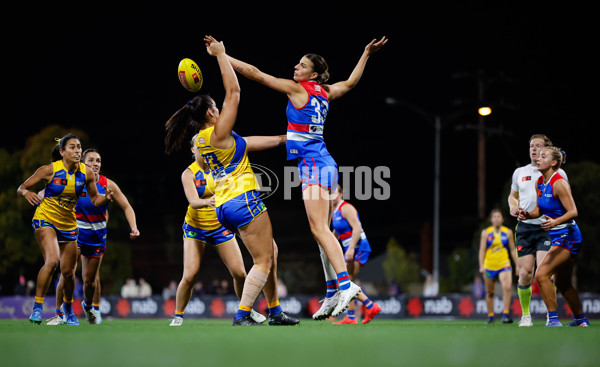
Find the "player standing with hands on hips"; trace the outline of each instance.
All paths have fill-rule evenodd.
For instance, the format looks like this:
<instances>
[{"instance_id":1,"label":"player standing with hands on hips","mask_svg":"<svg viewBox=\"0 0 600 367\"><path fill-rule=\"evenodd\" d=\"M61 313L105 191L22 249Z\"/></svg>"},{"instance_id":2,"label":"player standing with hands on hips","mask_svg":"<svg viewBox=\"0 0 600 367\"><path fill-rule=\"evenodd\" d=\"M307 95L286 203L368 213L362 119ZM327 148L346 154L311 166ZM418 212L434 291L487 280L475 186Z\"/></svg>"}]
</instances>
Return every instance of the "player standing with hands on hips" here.
<instances>
[{"instance_id":1,"label":"player standing with hands on hips","mask_svg":"<svg viewBox=\"0 0 600 367\"><path fill-rule=\"evenodd\" d=\"M288 160L297 160L300 179L302 183L302 194L311 232L318 244L324 269L327 289L326 297L319 311L314 314L313 318L319 320L340 315L360 292L360 288L350 280L343 252L329 227L333 206L330 195L337 185L338 175L338 166L326 148L323 136L325 119L329 110L329 103L334 100L343 96L355 87L361 78L369 57L383 47L389 41L384 37L378 41L374 39L365 47L364 51L350 76L347 80L331 84L325 84L329 78L328 66L323 57L315 54L305 54L294 68L293 79L277 78L261 71L256 67L229 56L229 60L235 70L245 76L287 96L289 101L286 110L288 122L286 147Z\"/></svg>"}]
</instances>

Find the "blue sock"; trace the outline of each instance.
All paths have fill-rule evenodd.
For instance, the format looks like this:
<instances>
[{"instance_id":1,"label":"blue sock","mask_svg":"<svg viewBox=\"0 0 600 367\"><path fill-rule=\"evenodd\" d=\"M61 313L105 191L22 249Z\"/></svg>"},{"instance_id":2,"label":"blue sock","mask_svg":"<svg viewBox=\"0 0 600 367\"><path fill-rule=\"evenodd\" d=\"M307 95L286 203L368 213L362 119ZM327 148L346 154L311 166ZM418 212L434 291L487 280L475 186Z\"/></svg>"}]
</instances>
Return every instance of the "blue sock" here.
<instances>
[{"instance_id":1,"label":"blue sock","mask_svg":"<svg viewBox=\"0 0 600 367\"><path fill-rule=\"evenodd\" d=\"M558 321L558 311L551 311L553 312L548 312L548 318L551 319Z\"/></svg>"},{"instance_id":2,"label":"blue sock","mask_svg":"<svg viewBox=\"0 0 600 367\"><path fill-rule=\"evenodd\" d=\"M282 309L280 305L279 300L275 300L277 301L271 303L267 303L267 305L269 312L270 315L274 316L278 315L282 313Z\"/></svg>"},{"instance_id":3,"label":"blue sock","mask_svg":"<svg viewBox=\"0 0 600 367\"><path fill-rule=\"evenodd\" d=\"M84 296L83 304L84 302L84 309L85 311L89 311L90 310L92 306L91 302L89 302Z\"/></svg>"},{"instance_id":4,"label":"blue sock","mask_svg":"<svg viewBox=\"0 0 600 367\"><path fill-rule=\"evenodd\" d=\"M95 311L99 311L99 306L93 306L93 308Z\"/></svg>"},{"instance_id":5,"label":"blue sock","mask_svg":"<svg viewBox=\"0 0 600 367\"><path fill-rule=\"evenodd\" d=\"M363 304L366 308L367 309L371 309L373 307L373 303L368 297L367 300L364 301Z\"/></svg>"},{"instance_id":6,"label":"blue sock","mask_svg":"<svg viewBox=\"0 0 600 367\"><path fill-rule=\"evenodd\" d=\"M66 314L67 313L72 312L72 302L69 302L63 301L63 308Z\"/></svg>"},{"instance_id":7,"label":"blue sock","mask_svg":"<svg viewBox=\"0 0 600 367\"><path fill-rule=\"evenodd\" d=\"M346 290L349 288L351 283L349 275L347 271L345 271L337 274L337 278L339 286L340 291Z\"/></svg>"},{"instance_id":8,"label":"blue sock","mask_svg":"<svg viewBox=\"0 0 600 367\"><path fill-rule=\"evenodd\" d=\"M574 320L577 321L583 321L585 318L585 314L583 313L579 315L574 315Z\"/></svg>"},{"instance_id":9,"label":"blue sock","mask_svg":"<svg viewBox=\"0 0 600 367\"><path fill-rule=\"evenodd\" d=\"M335 280L330 280L326 282L326 290L327 288L326 294L326 298L330 298L335 295L335 294L337 291L337 279Z\"/></svg>"},{"instance_id":10,"label":"blue sock","mask_svg":"<svg viewBox=\"0 0 600 367\"><path fill-rule=\"evenodd\" d=\"M35 302L34 301L33 311L40 310L38 311L42 311L43 309L43 303Z\"/></svg>"},{"instance_id":11,"label":"blue sock","mask_svg":"<svg viewBox=\"0 0 600 367\"><path fill-rule=\"evenodd\" d=\"M57 308L55 312L55 314L59 316L63 316L63 313L61 309L59 308Z\"/></svg>"},{"instance_id":12,"label":"blue sock","mask_svg":"<svg viewBox=\"0 0 600 367\"><path fill-rule=\"evenodd\" d=\"M250 315L252 309L251 307L247 307L240 304L238 308L237 312L234 318L236 320L243 318L249 315Z\"/></svg>"},{"instance_id":13,"label":"blue sock","mask_svg":"<svg viewBox=\"0 0 600 367\"><path fill-rule=\"evenodd\" d=\"M347 313L348 318L352 320L355 320L356 319L355 310L348 310Z\"/></svg>"}]
</instances>

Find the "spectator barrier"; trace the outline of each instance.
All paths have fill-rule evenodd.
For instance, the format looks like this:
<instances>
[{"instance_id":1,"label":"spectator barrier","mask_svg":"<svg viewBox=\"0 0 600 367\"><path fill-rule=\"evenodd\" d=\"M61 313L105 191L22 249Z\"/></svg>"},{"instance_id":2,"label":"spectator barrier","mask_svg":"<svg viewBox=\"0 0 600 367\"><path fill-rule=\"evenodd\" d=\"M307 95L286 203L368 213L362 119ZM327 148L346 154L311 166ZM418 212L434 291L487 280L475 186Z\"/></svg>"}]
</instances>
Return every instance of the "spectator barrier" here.
<instances>
[{"instance_id":1,"label":"spectator barrier","mask_svg":"<svg viewBox=\"0 0 600 367\"><path fill-rule=\"evenodd\" d=\"M455 294L448 294L434 297L406 296L390 297L377 297L371 298L383 308L377 318L385 319L444 318L467 319L487 319L487 309L484 299L476 299L469 295ZM101 311L103 318L171 318L175 310L175 299L164 300L160 295L144 298L124 298L114 295L106 295L101 299ZM185 318L216 318L231 319L237 310L239 300L234 296L211 296L192 297L185 311ZM281 308L295 317L308 318L320 307L319 297L312 295L290 295L280 299ZM22 296L2 296L0 300L0 319L27 319L31 312L34 298ZM584 293L580 295L586 317L593 319L600 319L600 294L592 293ZM545 319L547 311L543 300L538 296L532 296L530 309L534 319ZM54 296L48 296L44 302L43 318L49 318L54 315L55 305ZM559 316L565 319L573 315L563 298L558 296ZM518 297L513 296L511 307L512 317L518 317L522 314ZM262 295L254 309L266 315L266 302ZM83 317L81 300L75 299L73 306L77 316ZM501 298L495 297L495 313L500 316L503 307Z\"/></svg>"}]
</instances>

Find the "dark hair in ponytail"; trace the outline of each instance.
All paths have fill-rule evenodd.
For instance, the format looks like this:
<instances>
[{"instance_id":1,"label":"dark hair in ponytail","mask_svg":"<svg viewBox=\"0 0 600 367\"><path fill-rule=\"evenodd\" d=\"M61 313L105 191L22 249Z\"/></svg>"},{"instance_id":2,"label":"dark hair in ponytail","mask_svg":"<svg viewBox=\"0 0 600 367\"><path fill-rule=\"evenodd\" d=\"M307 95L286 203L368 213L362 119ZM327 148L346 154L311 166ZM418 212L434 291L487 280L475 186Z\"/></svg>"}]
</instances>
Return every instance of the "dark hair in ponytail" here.
<instances>
[{"instance_id":1,"label":"dark hair in ponytail","mask_svg":"<svg viewBox=\"0 0 600 367\"><path fill-rule=\"evenodd\" d=\"M328 65L324 58L321 56L313 53L309 53L304 56L309 59L313 64L313 71L317 73L318 77L314 80L320 84L324 83L328 80L330 76L328 70Z\"/></svg>"},{"instance_id":2,"label":"dark hair in ponytail","mask_svg":"<svg viewBox=\"0 0 600 367\"><path fill-rule=\"evenodd\" d=\"M55 139L57 140L57 144L53 147L51 154L51 156L52 162L62 160L63 158L61 154L60 155L60 150L65 150L65 147L68 141L72 139L76 139L79 141L81 141L79 137L73 134L68 134L59 139Z\"/></svg>"},{"instance_id":3,"label":"dark hair in ponytail","mask_svg":"<svg viewBox=\"0 0 600 367\"><path fill-rule=\"evenodd\" d=\"M171 116L171 118L166 122L165 127L166 135L164 140L165 144L165 153L168 155L180 149L183 143L186 139L186 136L190 127L194 129L194 134L206 121L206 114L207 110L215 105L214 101L209 95L197 95Z\"/></svg>"}]
</instances>

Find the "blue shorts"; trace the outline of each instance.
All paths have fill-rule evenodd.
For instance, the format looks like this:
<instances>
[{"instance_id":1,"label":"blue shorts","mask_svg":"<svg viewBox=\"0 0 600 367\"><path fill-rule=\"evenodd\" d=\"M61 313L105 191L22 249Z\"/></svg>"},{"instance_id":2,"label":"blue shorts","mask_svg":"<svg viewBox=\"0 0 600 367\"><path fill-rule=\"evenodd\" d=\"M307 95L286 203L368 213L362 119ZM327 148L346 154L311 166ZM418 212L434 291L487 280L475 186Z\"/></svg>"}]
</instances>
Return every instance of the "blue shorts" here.
<instances>
[{"instance_id":1,"label":"blue shorts","mask_svg":"<svg viewBox=\"0 0 600 367\"><path fill-rule=\"evenodd\" d=\"M360 266L365 266L370 256L371 251L366 251L361 249L361 245L360 242L358 248L355 249L354 260L355 261L359 262ZM348 245L344 245L346 246L343 246L344 252L346 252L348 248ZM366 239L362 239L361 242L363 241L367 241Z\"/></svg>"},{"instance_id":2,"label":"blue shorts","mask_svg":"<svg viewBox=\"0 0 600 367\"><path fill-rule=\"evenodd\" d=\"M493 270L485 269L485 276L488 278L493 279L499 276L499 274L503 272L508 271L510 272L512 269L513 268L509 266L498 270Z\"/></svg>"},{"instance_id":3,"label":"blue shorts","mask_svg":"<svg viewBox=\"0 0 600 367\"><path fill-rule=\"evenodd\" d=\"M579 252L583 238L580 230L576 223L574 224L558 230L551 230L550 235L552 239L552 247L557 246L565 249L569 251L572 256L576 256Z\"/></svg>"},{"instance_id":4,"label":"blue shorts","mask_svg":"<svg viewBox=\"0 0 600 367\"><path fill-rule=\"evenodd\" d=\"M199 229L191 225L184 221L183 228L183 238L195 240L201 242L205 244L210 244L214 246L217 246L226 242L230 241L235 238L235 233L228 229L223 226L217 227L219 228L209 230L205 230Z\"/></svg>"},{"instance_id":5,"label":"blue shorts","mask_svg":"<svg viewBox=\"0 0 600 367\"><path fill-rule=\"evenodd\" d=\"M250 223L263 212L267 210L266 206L260 198L258 192L253 190L244 193L224 203L216 208L217 216L220 223L226 228L235 233L237 229Z\"/></svg>"},{"instance_id":6,"label":"blue shorts","mask_svg":"<svg viewBox=\"0 0 600 367\"><path fill-rule=\"evenodd\" d=\"M103 255L105 251L106 244L102 244L97 246L90 245L78 243L78 247L82 256L91 257L98 257Z\"/></svg>"},{"instance_id":7,"label":"blue shorts","mask_svg":"<svg viewBox=\"0 0 600 367\"><path fill-rule=\"evenodd\" d=\"M69 242L73 242L77 240L78 228L73 229L75 230L63 231L59 230L51 223L45 220L38 220L34 219L32 222L32 227L34 234L37 229L42 228L48 227L53 229L56 233L58 242L61 243Z\"/></svg>"},{"instance_id":8,"label":"blue shorts","mask_svg":"<svg viewBox=\"0 0 600 367\"><path fill-rule=\"evenodd\" d=\"M330 191L335 190L338 183L338 166L330 154L325 156L299 158L298 163L299 176L302 186L302 190L311 185L318 185Z\"/></svg>"}]
</instances>

